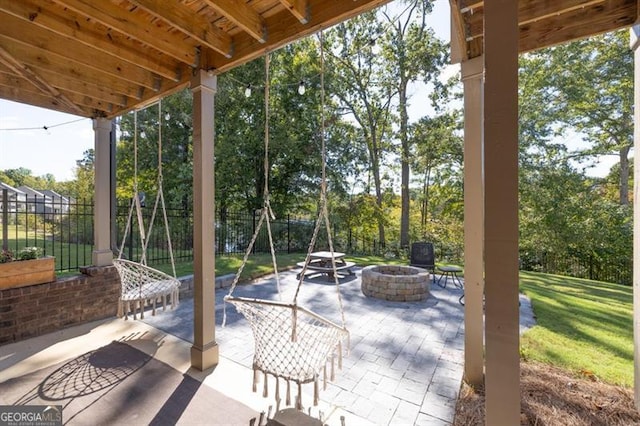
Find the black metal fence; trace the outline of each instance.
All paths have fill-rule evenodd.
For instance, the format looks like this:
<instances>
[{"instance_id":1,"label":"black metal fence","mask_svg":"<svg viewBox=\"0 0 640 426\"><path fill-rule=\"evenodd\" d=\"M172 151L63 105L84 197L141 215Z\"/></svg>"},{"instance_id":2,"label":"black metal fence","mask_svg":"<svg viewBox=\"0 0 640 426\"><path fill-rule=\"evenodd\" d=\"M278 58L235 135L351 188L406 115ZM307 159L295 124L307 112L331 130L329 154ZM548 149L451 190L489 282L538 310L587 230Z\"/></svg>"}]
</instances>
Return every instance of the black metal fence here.
<instances>
[{"instance_id":1,"label":"black metal fence","mask_svg":"<svg viewBox=\"0 0 640 426\"><path fill-rule=\"evenodd\" d=\"M631 256L625 258L603 259L597 258L593 255L585 256L573 256L565 254L560 255L552 253L542 252L537 252L533 253L521 251L520 255L521 263L521 270L569 276L607 282L617 283L625 285L632 285L633 281L633 260Z\"/></svg>"},{"instance_id":2,"label":"black metal fence","mask_svg":"<svg viewBox=\"0 0 640 426\"><path fill-rule=\"evenodd\" d=\"M19 197L2 190L0 194L0 217L2 225L2 248L17 252L25 247L39 246L46 255L56 256L56 271L73 271L92 262L94 209L92 200L75 200L62 197L53 199L48 197ZM521 252L521 269L631 285L633 266L631 257L611 260L580 256L554 255L543 252ZM220 255L244 253L258 225L260 212L251 213L243 212L224 212L216 215L216 253ZM270 222L276 252L283 253L306 252L315 224L315 218L288 215ZM341 226L338 220L332 221L334 250L351 254L380 255L407 259L407 251L395 246L383 245L376 240L353 229ZM193 261L193 216L190 210L167 208L167 217L173 255L177 262ZM142 240L135 210L126 237L124 237L129 215L130 202L119 202L116 210L114 252L117 256L122 247L122 257L136 261L140 260L143 251ZM146 253L148 264L170 263L170 252L162 212L158 209L150 233L149 228L153 207L144 207L142 212L147 248ZM451 249L445 244L434 241L437 262L462 262L462 251ZM253 249L253 253L268 253L270 249L267 231L263 226ZM315 249L328 249L327 233L321 228Z\"/></svg>"}]
</instances>

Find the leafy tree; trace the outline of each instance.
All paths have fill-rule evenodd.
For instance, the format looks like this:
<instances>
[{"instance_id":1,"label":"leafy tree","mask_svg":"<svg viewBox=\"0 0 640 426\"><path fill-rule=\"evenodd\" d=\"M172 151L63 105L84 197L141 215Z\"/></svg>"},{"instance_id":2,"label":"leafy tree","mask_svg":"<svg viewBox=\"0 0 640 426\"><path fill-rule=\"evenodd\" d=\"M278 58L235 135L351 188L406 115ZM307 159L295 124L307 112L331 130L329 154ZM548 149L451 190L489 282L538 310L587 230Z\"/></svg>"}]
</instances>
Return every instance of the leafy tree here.
<instances>
[{"instance_id":1,"label":"leafy tree","mask_svg":"<svg viewBox=\"0 0 640 426\"><path fill-rule=\"evenodd\" d=\"M604 155L616 155L619 160L619 203L626 206L629 202L629 189L630 169L629 154L633 144L633 55L629 47L629 37L627 29L577 41L547 50L543 53L548 61L548 82L557 94L557 101L564 114L564 123L581 133L589 145L571 154L574 158L591 158Z\"/></svg>"},{"instance_id":2,"label":"leafy tree","mask_svg":"<svg viewBox=\"0 0 640 426\"><path fill-rule=\"evenodd\" d=\"M382 50L385 61L384 81L388 82L391 91L398 94L398 105L399 127L397 135L400 141L401 183L401 192L400 247L405 248L409 247L409 221L410 199L409 195L411 150L410 145L408 106L410 98L408 91L409 83L419 78L423 79L425 83L435 82L442 69L447 58L447 45L437 38L432 29L428 28L426 17L432 10L433 5L431 1L425 0L405 0L406 8L400 16L390 16L386 11L382 13L390 28L382 38L383 42Z\"/></svg>"},{"instance_id":3,"label":"leafy tree","mask_svg":"<svg viewBox=\"0 0 640 426\"><path fill-rule=\"evenodd\" d=\"M431 187L435 184L440 187L452 186L452 192L440 201L446 204L455 203L459 204L462 200L462 177L463 141L460 132L462 123L460 110L455 110L432 117L424 117L411 126L410 132L412 136L411 143L414 147L412 167L420 179L421 190L416 197L420 204L420 233L417 238L425 238L428 234L428 224L443 212L443 207L432 201Z\"/></svg>"},{"instance_id":4,"label":"leafy tree","mask_svg":"<svg viewBox=\"0 0 640 426\"><path fill-rule=\"evenodd\" d=\"M383 206L383 190L381 170L385 153L390 150L391 118L390 107L394 94L384 80L382 72L384 65L382 57L373 43L383 32L383 26L373 11L361 15L342 24L329 34L327 49L332 92L338 99L343 114L354 120L362 137L354 138L353 143L365 143L368 155L368 170L373 181L376 204L375 216L378 227L378 237L381 244L385 245L385 224Z\"/></svg>"}]
</instances>

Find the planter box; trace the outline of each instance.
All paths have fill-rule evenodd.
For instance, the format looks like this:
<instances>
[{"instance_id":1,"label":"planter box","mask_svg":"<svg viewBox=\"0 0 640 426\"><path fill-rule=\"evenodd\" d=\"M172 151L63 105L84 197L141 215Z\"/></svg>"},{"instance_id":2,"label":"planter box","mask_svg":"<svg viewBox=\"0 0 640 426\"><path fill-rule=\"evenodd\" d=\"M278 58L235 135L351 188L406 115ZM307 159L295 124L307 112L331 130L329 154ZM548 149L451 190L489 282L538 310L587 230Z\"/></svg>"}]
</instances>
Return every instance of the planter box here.
<instances>
[{"instance_id":1,"label":"planter box","mask_svg":"<svg viewBox=\"0 0 640 426\"><path fill-rule=\"evenodd\" d=\"M0 264L0 289L20 287L24 286L51 282L56 280L55 275L55 257L45 257L39 259L16 261Z\"/></svg>"}]
</instances>

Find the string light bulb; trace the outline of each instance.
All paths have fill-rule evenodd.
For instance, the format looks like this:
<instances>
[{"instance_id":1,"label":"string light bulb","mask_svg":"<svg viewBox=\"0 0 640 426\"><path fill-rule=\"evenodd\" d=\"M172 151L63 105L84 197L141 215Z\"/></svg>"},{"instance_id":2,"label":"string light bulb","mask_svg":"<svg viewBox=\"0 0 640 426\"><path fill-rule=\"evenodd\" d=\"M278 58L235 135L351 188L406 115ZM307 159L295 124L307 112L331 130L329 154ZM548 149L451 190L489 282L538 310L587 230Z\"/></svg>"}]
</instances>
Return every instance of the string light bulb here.
<instances>
[{"instance_id":1,"label":"string light bulb","mask_svg":"<svg viewBox=\"0 0 640 426\"><path fill-rule=\"evenodd\" d=\"M300 82L297 90L300 95L304 95L306 91L306 89L305 85L304 80L301 80Z\"/></svg>"},{"instance_id":2,"label":"string light bulb","mask_svg":"<svg viewBox=\"0 0 640 426\"><path fill-rule=\"evenodd\" d=\"M248 98L250 97L252 93L252 89L250 84L246 86L244 93L245 97Z\"/></svg>"}]
</instances>

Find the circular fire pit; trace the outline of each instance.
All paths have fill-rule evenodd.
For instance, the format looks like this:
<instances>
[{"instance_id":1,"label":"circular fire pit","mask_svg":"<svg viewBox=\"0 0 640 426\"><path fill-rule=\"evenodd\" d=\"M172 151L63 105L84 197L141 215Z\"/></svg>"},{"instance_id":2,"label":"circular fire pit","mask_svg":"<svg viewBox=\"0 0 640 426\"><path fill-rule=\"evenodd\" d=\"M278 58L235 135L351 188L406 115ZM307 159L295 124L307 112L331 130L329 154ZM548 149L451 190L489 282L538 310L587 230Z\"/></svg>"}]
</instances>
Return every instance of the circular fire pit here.
<instances>
[{"instance_id":1,"label":"circular fire pit","mask_svg":"<svg viewBox=\"0 0 640 426\"><path fill-rule=\"evenodd\" d=\"M361 288L364 295L370 297L392 301L420 301L426 299L429 295L431 278L429 272L423 269L409 266L393 265L375 265L362 268Z\"/></svg>"}]
</instances>

